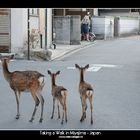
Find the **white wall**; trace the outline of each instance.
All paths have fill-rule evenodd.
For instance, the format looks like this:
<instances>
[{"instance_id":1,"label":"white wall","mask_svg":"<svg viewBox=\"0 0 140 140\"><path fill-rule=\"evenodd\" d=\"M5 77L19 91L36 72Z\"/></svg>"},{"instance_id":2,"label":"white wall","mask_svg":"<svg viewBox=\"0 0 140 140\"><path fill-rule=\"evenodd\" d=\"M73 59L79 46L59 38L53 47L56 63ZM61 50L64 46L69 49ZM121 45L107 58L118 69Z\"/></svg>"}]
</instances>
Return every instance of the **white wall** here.
<instances>
[{"instance_id":1,"label":"white wall","mask_svg":"<svg viewBox=\"0 0 140 140\"><path fill-rule=\"evenodd\" d=\"M92 29L95 34L104 34L105 30L105 18L103 17L93 17L92 20Z\"/></svg>"},{"instance_id":2,"label":"white wall","mask_svg":"<svg viewBox=\"0 0 140 140\"><path fill-rule=\"evenodd\" d=\"M98 8L94 8L93 10L94 10L93 14L94 12L94 16L98 16Z\"/></svg>"},{"instance_id":3,"label":"white wall","mask_svg":"<svg viewBox=\"0 0 140 140\"><path fill-rule=\"evenodd\" d=\"M30 16L30 30L33 29L39 29L39 17L37 16Z\"/></svg>"},{"instance_id":4,"label":"white wall","mask_svg":"<svg viewBox=\"0 0 140 140\"><path fill-rule=\"evenodd\" d=\"M27 9L25 8L11 8L11 52L18 52L19 50L19 49L23 47L25 42L27 39Z\"/></svg>"},{"instance_id":5,"label":"white wall","mask_svg":"<svg viewBox=\"0 0 140 140\"><path fill-rule=\"evenodd\" d=\"M52 44L52 8L47 8L47 48L49 48Z\"/></svg>"},{"instance_id":6,"label":"white wall","mask_svg":"<svg viewBox=\"0 0 140 140\"><path fill-rule=\"evenodd\" d=\"M110 16L106 16L105 19L105 39L109 38L113 38L114 36L114 18Z\"/></svg>"},{"instance_id":7,"label":"white wall","mask_svg":"<svg viewBox=\"0 0 140 140\"><path fill-rule=\"evenodd\" d=\"M139 15L139 13L137 12L103 12L105 13L100 13L100 16L125 16L134 17L138 17Z\"/></svg>"},{"instance_id":8,"label":"white wall","mask_svg":"<svg viewBox=\"0 0 140 140\"><path fill-rule=\"evenodd\" d=\"M129 34L136 33L139 31L139 19L137 18L124 17L120 17L119 20L119 34L126 34L131 33Z\"/></svg>"},{"instance_id":9,"label":"white wall","mask_svg":"<svg viewBox=\"0 0 140 140\"><path fill-rule=\"evenodd\" d=\"M39 28L42 35L42 47L45 48L45 8L39 8Z\"/></svg>"},{"instance_id":10,"label":"white wall","mask_svg":"<svg viewBox=\"0 0 140 140\"><path fill-rule=\"evenodd\" d=\"M96 34L97 38L105 39L109 39L114 37L114 17L110 16L101 16L103 17L99 16L95 16L93 17L92 18L92 31Z\"/></svg>"},{"instance_id":11,"label":"white wall","mask_svg":"<svg viewBox=\"0 0 140 140\"><path fill-rule=\"evenodd\" d=\"M27 8L12 8L11 11L11 52L15 52L15 53L19 51L20 49L20 48L24 47L25 41L27 41L28 33L28 29L27 12ZM36 29L40 29L43 34L43 48L45 48L45 8L43 9L42 7L41 11L41 15L40 19L37 17L30 17L30 29L34 28ZM47 47L49 48L52 44L52 10L51 8L47 8Z\"/></svg>"}]
</instances>

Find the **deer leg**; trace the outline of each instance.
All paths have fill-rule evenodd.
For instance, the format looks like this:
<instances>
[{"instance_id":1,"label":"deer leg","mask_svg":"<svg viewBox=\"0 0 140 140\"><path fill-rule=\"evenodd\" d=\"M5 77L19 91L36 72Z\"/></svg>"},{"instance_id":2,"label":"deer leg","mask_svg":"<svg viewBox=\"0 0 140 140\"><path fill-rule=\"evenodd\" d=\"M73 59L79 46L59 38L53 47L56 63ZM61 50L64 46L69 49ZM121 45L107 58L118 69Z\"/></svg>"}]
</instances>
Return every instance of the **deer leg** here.
<instances>
[{"instance_id":1,"label":"deer leg","mask_svg":"<svg viewBox=\"0 0 140 140\"><path fill-rule=\"evenodd\" d=\"M36 97L38 97L41 103L41 114L39 122L41 123L43 119L43 115L44 105L44 99L42 95L41 96L41 92L45 84L44 85L44 81L41 85L41 88L40 86L39 91L37 95L39 95Z\"/></svg>"},{"instance_id":2,"label":"deer leg","mask_svg":"<svg viewBox=\"0 0 140 140\"><path fill-rule=\"evenodd\" d=\"M43 114L44 104L44 100L43 96L39 93L38 92L37 96L39 100L41 103L41 114L39 122L41 123L43 119Z\"/></svg>"},{"instance_id":3,"label":"deer leg","mask_svg":"<svg viewBox=\"0 0 140 140\"><path fill-rule=\"evenodd\" d=\"M20 115L19 110L19 104L20 92L18 94L17 91L15 91L15 95L17 104L17 112L16 119L19 119Z\"/></svg>"},{"instance_id":4,"label":"deer leg","mask_svg":"<svg viewBox=\"0 0 140 140\"><path fill-rule=\"evenodd\" d=\"M64 106L65 114L65 122L67 122L67 109L66 102Z\"/></svg>"},{"instance_id":5,"label":"deer leg","mask_svg":"<svg viewBox=\"0 0 140 140\"><path fill-rule=\"evenodd\" d=\"M85 111L84 120L86 117L86 113L87 107L87 103L86 103L85 107Z\"/></svg>"},{"instance_id":6,"label":"deer leg","mask_svg":"<svg viewBox=\"0 0 140 140\"><path fill-rule=\"evenodd\" d=\"M86 103L85 111L86 109L87 111L87 107L88 107Z\"/></svg>"},{"instance_id":7,"label":"deer leg","mask_svg":"<svg viewBox=\"0 0 140 140\"><path fill-rule=\"evenodd\" d=\"M82 97L80 95L81 102L81 106L82 104Z\"/></svg>"},{"instance_id":8,"label":"deer leg","mask_svg":"<svg viewBox=\"0 0 140 140\"><path fill-rule=\"evenodd\" d=\"M80 121L81 122L82 122L83 110L83 106L82 97L80 96L82 108L82 115Z\"/></svg>"},{"instance_id":9,"label":"deer leg","mask_svg":"<svg viewBox=\"0 0 140 140\"><path fill-rule=\"evenodd\" d=\"M53 119L55 106L55 97L53 97L53 109L51 119Z\"/></svg>"},{"instance_id":10,"label":"deer leg","mask_svg":"<svg viewBox=\"0 0 140 140\"><path fill-rule=\"evenodd\" d=\"M82 106L82 115L80 121L81 123L83 120L83 116L84 108L83 110L84 106L81 98Z\"/></svg>"},{"instance_id":11,"label":"deer leg","mask_svg":"<svg viewBox=\"0 0 140 140\"><path fill-rule=\"evenodd\" d=\"M39 122L42 122L43 118L43 114L44 106L44 99L42 95L41 98L41 116Z\"/></svg>"},{"instance_id":12,"label":"deer leg","mask_svg":"<svg viewBox=\"0 0 140 140\"><path fill-rule=\"evenodd\" d=\"M62 98L59 99L61 106L62 104L62 119L61 124L63 124L64 120L64 102Z\"/></svg>"},{"instance_id":13,"label":"deer leg","mask_svg":"<svg viewBox=\"0 0 140 140\"><path fill-rule=\"evenodd\" d=\"M83 97L80 97L82 106L83 109L82 98ZM87 109L87 103L85 109L86 111ZM85 117L86 119L86 115L85 113Z\"/></svg>"},{"instance_id":14,"label":"deer leg","mask_svg":"<svg viewBox=\"0 0 140 140\"><path fill-rule=\"evenodd\" d=\"M64 105L65 109L64 107L65 113L65 122L67 122L67 109L66 100L66 96L65 94Z\"/></svg>"},{"instance_id":15,"label":"deer leg","mask_svg":"<svg viewBox=\"0 0 140 140\"><path fill-rule=\"evenodd\" d=\"M63 124L64 120L64 103L63 105L63 111L62 109L63 113L62 111L63 115L62 113L62 119L61 124Z\"/></svg>"},{"instance_id":16,"label":"deer leg","mask_svg":"<svg viewBox=\"0 0 140 140\"><path fill-rule=\"evenodd\" d=\"M93 107L92 100L93 102L93 98L92 94L89 98L90 105L91 113L91 124L93 124Z\"/></svg>"},{"instance_id":17,"label":"deer leg","mask_svg":"<svg viewBox=\"0 0 140 140\"><path fill-rule=\"evenodd\" d=\"M60 119L60 111L59 106L59 102L57 101L58 113L58 119Z\"/></svg>"},{"instance_id":18,"label":"deer leg","mask_svg":"<svg viewBox=\"0 0 140 140\"><path fill-rule=\"evenodd\" d=\"M37 108L40 102L38 98L35 96L33 96L34 100L35 100L35 104L34 111L33 111L31 119L28 121L32 122L34 119Z\"/></svg>"},{"instance_id":19,"label":"deer leg","mask_svg":"<svg viewBox=\"0 0 140 140\"><path fill-rule=\"evenodd\" d=\"M81 123L86 117L86 99L84 98L82 98L82 116L80 120Z\"/></svg>"}]
</instances>

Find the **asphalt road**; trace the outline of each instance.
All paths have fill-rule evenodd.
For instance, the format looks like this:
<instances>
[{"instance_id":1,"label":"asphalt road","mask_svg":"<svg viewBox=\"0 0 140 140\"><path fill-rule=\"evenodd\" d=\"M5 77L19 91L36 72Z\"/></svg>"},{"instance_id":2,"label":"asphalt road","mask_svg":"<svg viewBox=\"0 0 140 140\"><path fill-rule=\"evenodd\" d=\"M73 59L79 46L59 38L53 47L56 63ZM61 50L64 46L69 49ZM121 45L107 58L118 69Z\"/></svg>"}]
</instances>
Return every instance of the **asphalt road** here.
<instances>
[{"instance_id":1,"label":"asphalt road","mask_svg":"<svg viewBox=\"0 0 140 140\"><path fill-rule=\"evenodd\" d=\"M1 66L0 67L0 92L1 96L0 101L0 129L95 129L102 130L107 129L111 130L122 129L140 129L140 61L140 36L136 36L132 37L122 38L112 40L104 41L96 41L92 46L82 49L79 51L55 61L47 62L36 61L18 60L11 61L9 65L9 71L22 70L37 70L45 75L45 86L42 92L42 94L45 100L44 115L44 120L40 125L39 121L40 111L40 105L39 107L33 123L30 123L29 120L31 117L34 106L34 102L30 94L31 93L22 93L20 100L20 106L21 118L18 120L15 119L16 111L16 103L15 96L13 92L10 88L8 84L4 79ZM60 70L61 72L57 79L57 84L62 85L67 88L69 92L67 101L68 115L68 122L61 125L61 120L57 120L57 107L56 107L54 119L50 119L52 111L51 79L47 73L48 68L54 72ZM93 125L90 124L90 108L88 103L87 116L86 120L82 123L80 123L80 119L82 111L81 107L81 103L78 91L79 78L79 74L78 70L74 68L75 63L83 66L89 63L90 67L89 69L85 74L85 80L92 84L94 88L94 98Z\"/></svg>"}]
</instances>

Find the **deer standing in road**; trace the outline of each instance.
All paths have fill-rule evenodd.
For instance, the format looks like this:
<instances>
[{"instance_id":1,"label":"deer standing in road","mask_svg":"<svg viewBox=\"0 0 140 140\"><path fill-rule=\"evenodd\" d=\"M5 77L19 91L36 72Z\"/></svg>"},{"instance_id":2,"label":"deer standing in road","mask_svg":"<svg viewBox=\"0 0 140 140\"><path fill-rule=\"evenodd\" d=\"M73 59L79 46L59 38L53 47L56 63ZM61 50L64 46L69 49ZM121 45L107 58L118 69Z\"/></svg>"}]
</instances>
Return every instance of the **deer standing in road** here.
<instances>
[{"instance_id":1,"label":"deer standing in road","mask_svg":"<svg viewBox=\"0 0 140 140\"><path fill-rule=\"evenodd\" d=\"M42 88L43 90L44 82L44 75L36 71L18 71L10 72L8 68L8 65L9 61L15 56L11 55L13 56L0 56L0 57L2 64L3 71L4 77L9 84L12 90L14 91L16 99L17 105L17 112L16 119L18 119L20 118L19 105L19 100L21 93L22 92L26 91L30 92L35 102L35 106L30 121L31 122L33 121L36 113L37 107L38 107L40 102L41 102L41 114L39 122L42 122L43 118L43 114L44 100L43 96L41 94Z\"/></svg>"},{"instance_id":2,"label":"deer standing in road","mask_svg":"<svg viewBox=\"0 0 140 140\"><path fill-rule=\"evenodd\" d=\"M92 84L90 84L86 82L85 82L84 78L84 74L85 70L89 68L89 64L88 63L85 67L81 67L77 64L75 64L75 66L78 70L79 68L80 74L80 78L79 87L79 91L81 100L82 108L82 115L80 121L81 122L83 122L86 117L87 104L86 101L88 99L90 103L91 115L91 124L93 124L93 114L92 116L93 110L93 102L92 104L93 100L93 89L91 85Z\"/></svg>"},{"instance_id":3,"label":"deer standing in road","mask_svg":"<svg viewBox=\"0 0 140 140\"><path fill-rule=\"evenodd\" d=\"M48 74L51 76L52 88L53 104L53 109L51 119L53 119L55 107L55 100L57 100L58 114L58 120L60 117L59 103L62 105L63 111L62 119L61 124L63 124L64 120L64 115L65 117L65 122L67 122L67 110L66 101L67 93L67 89L62 86L60 86L56 85L56 76L60 74L60 71L55 72L57 73L52 73L49 69L48 72Z\"/></svg>"}]
</instances>

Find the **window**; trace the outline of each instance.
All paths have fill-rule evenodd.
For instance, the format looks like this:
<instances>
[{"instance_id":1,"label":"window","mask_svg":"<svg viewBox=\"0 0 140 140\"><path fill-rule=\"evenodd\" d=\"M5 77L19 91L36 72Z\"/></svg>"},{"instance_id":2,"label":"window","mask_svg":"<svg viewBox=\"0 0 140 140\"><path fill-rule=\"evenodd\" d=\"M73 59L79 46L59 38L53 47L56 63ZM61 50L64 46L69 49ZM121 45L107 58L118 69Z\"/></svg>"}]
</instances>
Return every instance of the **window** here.
<instances>
[{"instance_id":1,"label":"window","mask_svg":"<svg viewBox=\"0 0 140 140\"><path fill-rule=\"evenodd\" d=\"M37 8L30 8L30 15L34 16L38 16L39 14L39 9Z\"/></svg>"}]
</instances>

